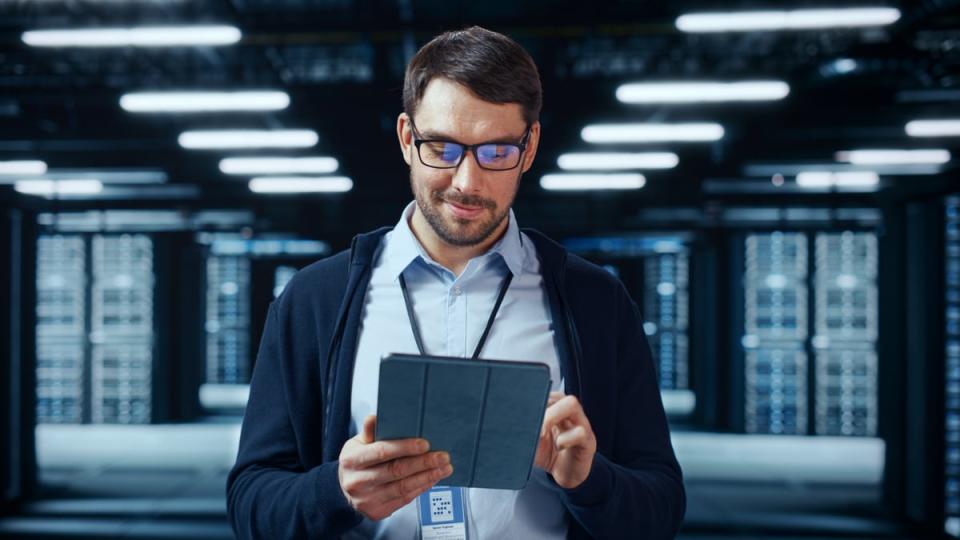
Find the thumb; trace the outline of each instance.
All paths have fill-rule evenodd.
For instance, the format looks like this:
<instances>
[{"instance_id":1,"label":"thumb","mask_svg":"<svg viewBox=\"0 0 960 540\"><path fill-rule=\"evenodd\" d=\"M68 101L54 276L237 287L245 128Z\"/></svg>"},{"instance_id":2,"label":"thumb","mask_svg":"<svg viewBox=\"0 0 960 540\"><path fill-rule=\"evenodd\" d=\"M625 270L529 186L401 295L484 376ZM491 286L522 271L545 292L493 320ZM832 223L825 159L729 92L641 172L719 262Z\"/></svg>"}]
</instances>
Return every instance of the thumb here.
<instances>
[{"instance_id":1,"label":"thumb","mask_svg":"<svg viewBox=\"0 0 960 540\"><path fill-rule=\"evenodd\" d=\"M363 442L368 444L374 442L375 438L376 415L368 415L364 420L363 424L362 437Z\"/></svg>"}]
</instances>

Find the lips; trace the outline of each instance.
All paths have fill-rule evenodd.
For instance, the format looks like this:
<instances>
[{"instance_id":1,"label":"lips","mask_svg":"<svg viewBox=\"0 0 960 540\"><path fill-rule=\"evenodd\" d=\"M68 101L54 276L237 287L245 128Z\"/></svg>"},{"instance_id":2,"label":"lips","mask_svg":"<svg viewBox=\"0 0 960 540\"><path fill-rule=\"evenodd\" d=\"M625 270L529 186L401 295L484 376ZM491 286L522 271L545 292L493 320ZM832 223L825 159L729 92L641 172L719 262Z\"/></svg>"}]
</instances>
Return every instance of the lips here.
<instances>
[{"instance_id":1,"label":"lips","mask_svg":"<svg viewBox=\"0 0 960 540\"><path fill-rule=\"evenodd\" d=\"M453 216L462 219L473 219L479 216L484 211L484 207L480 206L466 206L451 202L448 200L443 202Z\"/></svg>"}]
</instances>

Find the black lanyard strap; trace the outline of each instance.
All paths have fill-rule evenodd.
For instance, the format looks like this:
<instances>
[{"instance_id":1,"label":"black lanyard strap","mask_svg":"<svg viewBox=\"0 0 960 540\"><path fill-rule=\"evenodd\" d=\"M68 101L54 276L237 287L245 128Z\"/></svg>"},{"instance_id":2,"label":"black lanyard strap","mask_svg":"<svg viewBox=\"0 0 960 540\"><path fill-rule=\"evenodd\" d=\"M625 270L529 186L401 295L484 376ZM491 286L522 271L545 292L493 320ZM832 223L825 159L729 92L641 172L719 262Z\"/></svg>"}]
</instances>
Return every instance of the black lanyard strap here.
<instances>
[{"instance_id":1,"label":"black lanyard strap","mask_svg":"<svg viewBox=\"0 0 960 540\"><path fill-rule=\"evenodd\" d=\"M508 271L500 286L498 296L476 348L471 358L478 359L482 350L513 277L512 273ZM425 348L423 344L420 330L403 274L401 273L399 277L399 281L405 305L411 328L416 344L421 355L426 355Z\"/></svg>"}]
</instances>

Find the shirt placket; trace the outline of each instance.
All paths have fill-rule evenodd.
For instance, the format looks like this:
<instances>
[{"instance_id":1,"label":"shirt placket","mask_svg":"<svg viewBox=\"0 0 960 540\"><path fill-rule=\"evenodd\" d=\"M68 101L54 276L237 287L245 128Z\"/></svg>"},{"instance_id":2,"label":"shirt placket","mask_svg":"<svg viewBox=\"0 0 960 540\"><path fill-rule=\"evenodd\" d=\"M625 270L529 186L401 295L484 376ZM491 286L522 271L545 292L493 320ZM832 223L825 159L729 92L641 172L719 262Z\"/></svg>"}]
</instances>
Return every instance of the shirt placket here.
<instances>
[{"instance_id":1,"label":"shirt placket","mask_svg":"<svg viewBox=\"0 0 960 540\"><path fill-rule=\"evenodd\" d=\"M459 281L455 281L447 290L447 355L458 357L467 357L469 353L466 348L466 327L467 323L466 300L466 291Z\"/></svg>"}]
</instances>

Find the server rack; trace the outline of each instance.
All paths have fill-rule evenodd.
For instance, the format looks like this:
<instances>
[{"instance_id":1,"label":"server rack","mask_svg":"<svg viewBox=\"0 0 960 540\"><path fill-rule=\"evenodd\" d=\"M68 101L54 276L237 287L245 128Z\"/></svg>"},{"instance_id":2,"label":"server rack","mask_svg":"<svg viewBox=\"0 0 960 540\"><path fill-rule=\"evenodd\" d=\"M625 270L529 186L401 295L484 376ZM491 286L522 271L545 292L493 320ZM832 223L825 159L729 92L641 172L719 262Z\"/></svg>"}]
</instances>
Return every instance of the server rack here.
<instances>
[{"instance_id":1,"label":"server rack","mask_svg":"<svg viewBox=\"0 0 960 540\"><path fill-rule=\"evenodd\" d=\"M91 422L96 423L150 423L152 409L152 378L154 364L153 243L148 235L97 235L92 238L93 281L91 291Z\"/></svg>"},{"instance_id":2,"label":"server rack","mask_svg":"<svg viewBox=\"0 0 960 540\"><path fill-rule=\"evenodd\" d=\"M206 341L207 367L206 382L214 384L244 384L249 382L250 374L249 346L250 306L250 262L247 257L238 255L211 255L207 258L206 329Z\"/></svg>"},{"instance_id":3,"label":"server rack","mask_svg":"<svg viewBox=\"0 0 960 540\"><path fill-rule=\"evenodd\" d=\"M603 267L620 279L633 298L641 308L644 321L644 328L653 355L661 390L665 391L664 400L669 412L688 415L695 405L695 397L690 393L689 346L690 323L689 314L689 275L691 234L684 232L663 232L619 236L575 238L568 239L563 242L567 249Z\"/></svg>"},{"instance_id":4,"label":"server rack","mask_svg":"<svg viewBox=\"0 0 960 540\"><path fill-rule=\"evenodd\" d=\"M109 235L54 234L40 236L37 241L37 417L38 423L149 423L153 418L154 307L153 240L147 235Z\"/></svg>"},{"instance_id":5,"label":"server rack","mask_svg":"<svg viewBox=\"0 0 960 540\"><path fill-rule=\"evenodd\" d=\"M206 410L235 411L245 406L257 346L268 304L279 295L299 268L328 253L330 247L324 242L294 238L284 235L270 235L254 238L235 233L199 233L196 238L198 244L205 247L206 280L205 289L205 377L200 389L200 402Z\"/></svg>"},{"instance_id":6,"label":"server rack","mask_svg":"<svg viewBox=\"0 0 960 540\"><path fill-rule=\"evenodd\" d=\"M749 433L807 435L876 436L878 422L878 377L877 342L879 312L877 283L878 243L875 233L860 231L838 231L810 233L799 231L773 231L747 234L744 241L744 268L743 287L744 315L741 345L744 359L743 396L744 430Z\"/></svg>"},{"instance_id":7,"label":"server rack","mask_svg":"<svg viewBox=\"0 0 960 540\"><path fill-rule=\"evenodd\" d=\"M945 412L944 435L944 497L945 531L955 537L960 537L960 197L949 197L945 203L945 228L944 233L945 247L945 265L944 269L945 293L945 395L944 406Z\"/></svg>"},{"instance_id":8,"label":"server rack","mask_svg":"<svg viewBox=\"0 0 960 540\"><path fill-rule=\"evenodd\" d=\"M644 261L644 305L645 331L656 361L661 389L674 390L689 388L689 280L688 257L686 253L665 253L648 256Z\"/></svg>"},{"instance_id":9,"label":"server rack","mask_svg":"<svg viewBox=\"0 0 960 540\"><path fill-rule=\"evenodd\" d=\"M878 256L877 238L873 233L845 231L840 233L820 233L816 234L815 297L815 335L812 341L815 351L815 432L822 435L876 436L878 415L877 389L878 371L876 344L879 318L877 280Z\"/></svg>"},{"instance_id":10,"label":"server rack","mask_svg":"<svg viewBox=\"0 0 960 540\"><path fill-rule=\"evenodd\" d=\"M87 371L85 356L88 329L86 292L87 288L86 242L81 235L53 235L40 237L37 242L36 370L37 384L37 422L42 423L81 423L84 418Z\"/></svg>"},{"instance_id":11,"label":"server rack","mask_svg":"<svg viewBox=\"0 0 960 540\"><path fill-rule=\"evenodd\" d=\"M42 336L30 341L40 346L41 370L34 370L42 379L36 386L40 395L50 394L44 388L67 388L82 401L70 416L49 414L56 401L51 399L36 406L41 422L78 422L143 423L194 418L202 412L196 396L206 372L203 299L205 247L196 243L197 231L236 230L252 223L252 213L236 211L186 212L179 210L105 210L36 215L36 224L42 231L35 244L41 251L35 259L41 267L36 285L47 292L36 303ZM44 314L64 311L64 301L70 304L80 322L76 323L72 341L66 343L48 338L57 319L43 320ZM54 247L68 239L75 253L66 269L58 261ZM50 382L48 375L62 376L64 364L83 371L68 384ZM45 364L57 367L57 371L44 371Z\"/></svg>"},{"instance_id":12,"label":"server rack","mask_svg":"<svg viewBox=\"0 0 960 540\"><path fill-rule=\"evenodd\" d=\"M749 234L745 239L744 306L744 334L742 341L744 347L745 391L744 399L745 415L744 426L747 433L801 434L807 431L807 355L804 346L807 335L807 275L808 243L804 233L775 232Z\"/></svg>"}]
</instances>

